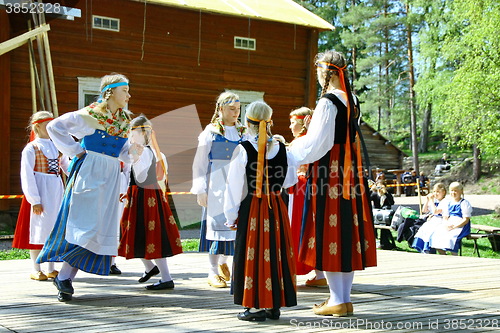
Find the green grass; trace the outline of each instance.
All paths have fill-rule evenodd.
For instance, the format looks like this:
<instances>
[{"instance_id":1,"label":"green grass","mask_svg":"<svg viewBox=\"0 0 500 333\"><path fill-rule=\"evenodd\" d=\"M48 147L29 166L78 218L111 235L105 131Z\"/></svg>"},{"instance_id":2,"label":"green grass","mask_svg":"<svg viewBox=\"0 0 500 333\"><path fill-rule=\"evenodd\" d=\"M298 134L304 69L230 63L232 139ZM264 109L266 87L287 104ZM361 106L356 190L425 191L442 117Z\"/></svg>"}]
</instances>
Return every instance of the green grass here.
<instances>
[{"instance_id":1,"label":"green grass","mask_svg":"<svg viewBox=\"0 0 500 333\"><path fill-rule=\"evenodd\" d=\"M8 250L0 251L0 260L8 260L25 259L29 259L30 257L29 250L17 249L12 249Z\"/></svg>"},{"instance_id":2,"label":"green grass","mask_svg":"<svg viewBox=\"0 0 500 333\"><path fill-rule=\"evenodd\" d=\"M181 242L182 242L183 252L187 252L198 251L199 243L199 239L182 239Z\"/></svg>"},{"instance_id":3,"label":"green grass","mask_svg":"<svg viewBox=\"0 0 500 333\"><path fill-rule=\"evenodd\" d=\"M484 258L489 258L500 259L500 252L496 252L492 250L492 246L490 242L487 238L477 240L480 256ZM13 250L8 250L0 251L0 260L29 259L29 251L27 250L11 249ZM500 227L500 217L493 214L488 215L478 216L472 218L472 224L479 224ZM194 252L198 251L199 239L182 239L183 252ZM477 257L477 254L473 253L474 242L471 240L464 239L462 246L462 256ZM397 248L393 251L419 252L414 249L410 248L407 242L403 241L404 242L396 242ZM397 232L392 231L394 239L397 239Z\"/></svg>"}]
</instances>

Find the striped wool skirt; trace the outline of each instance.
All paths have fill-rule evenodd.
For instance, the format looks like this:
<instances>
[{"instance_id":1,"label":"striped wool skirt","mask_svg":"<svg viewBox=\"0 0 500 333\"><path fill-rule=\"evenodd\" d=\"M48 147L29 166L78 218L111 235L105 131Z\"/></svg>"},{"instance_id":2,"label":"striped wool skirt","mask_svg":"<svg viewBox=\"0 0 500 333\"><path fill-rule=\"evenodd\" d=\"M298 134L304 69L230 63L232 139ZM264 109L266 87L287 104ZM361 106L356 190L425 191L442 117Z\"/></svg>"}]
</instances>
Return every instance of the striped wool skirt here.
<instances>
[{"instance_id":1,"label":"striped wool skirt","mask_svg":"<svg viewBox=\"0 0 500 333\"><path fill-rule=\"evenodd\" d=\"M127 196L128 201L124 209L121 221L121 238L118 250L118 255L130 259L134 258L155 259L169 257L182 253L181 239L175 218L168 203L167 199L160 189L148 189L133 185L128 188Z\"/></svg>"},{"instance_id":2,"label":"striped wool skirt","mask_svg":"<svg viewBox=\"0 0 500 333\"><path fill-rule=\"evenodd\" d=\"M220 254L230 256L234 255L234 245L235 241L224 241L208 240L206 237L207 232L206 209L207 208L203 207L202 212L202 216L200 232L199 252L207 252L210 254L218 255Z\"/></svg>"},{"instance_id":3,"label":"striped wool skirt","mask_svg":"<svg viewBox=\"0 0 500 333\"><path fill-rule=\"evenodd\" d=\"M89 273L101 275L109 275L112 257L108 255L99 255L80 246L69 243L65 240L66 228L73 190L74 181L82 164L85 159L77 159L71 167L71 171L65 191L63 199L55 225L50 235L44 245L37 259L37 263L50 262L59 262L63 261L74 267Z\"/></svg>"},{"instance_id":4,"label":"striped wool skirt","mask_svg":"<svg viewBox=\"0 0 500 333\"><path fill-rule=\"evenodd\" d=\"M237 230L233 263L232 291L234 295L234 303L250 308L276 308L293 306L297 305L296 290L296 274L295 261L287 208L279 193L271 193L270 198L271 209L269 205L267 195L263 194L261 198L257 198L254 193L248 195L241 204L237 224Z\"/></svg>"},{"instance_id":5,"label":"striped wool skirt","mask_svg":"<svg viewBox=\"0 0 500 333\"><path fill-rule=\"evenodd\" d=\"M299 260L310 266L322 271L337 272L350 272L356 270L362 270L367 267L376 266L376 243L371 208L369 200L367 180L357 174L353 175L349 190L348 200L343 197L343 170L345 153L343 145L335 144L329 153L311 165L309 170L310 176L307 183L304 211L305 226L299 253Z\"/></svg>"}]
</instances>

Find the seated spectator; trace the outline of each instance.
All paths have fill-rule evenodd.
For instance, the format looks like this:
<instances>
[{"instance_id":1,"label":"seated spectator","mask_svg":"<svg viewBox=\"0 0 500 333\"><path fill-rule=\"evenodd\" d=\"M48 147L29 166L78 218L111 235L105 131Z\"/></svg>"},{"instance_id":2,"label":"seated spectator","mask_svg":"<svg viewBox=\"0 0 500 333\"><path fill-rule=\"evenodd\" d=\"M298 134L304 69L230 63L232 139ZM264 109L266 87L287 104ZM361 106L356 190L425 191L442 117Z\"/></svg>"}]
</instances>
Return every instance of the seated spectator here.
<instances>
[{"instance_id":1,"label":"seated spectator","mask_svg":"<svg viewBox=\"0 0 500 333\"><path fill-rule=\"evenodd\" d=\"M446 186L442 183L436 183L433 188L433 192L426 196L426 201L423 207L422 211L425 215L422 217L427 221L418 229L411 247L414 248L423 253L430 253L434 252L430 246L430 239L436 228L443 224L442 211L448 207L448 200L445 199L446 193Z\"/></svg>"},{"instance_id":2,"label":"seated spectator","mask_svg":"<svg viewBox=\"0 0 500 333\"><path fill-rule=\"evenodd\" d=\"M438 163L435 168L435 173L438 174L445 170L450 170L451 166L447 158L447 154L445 153L443 153L442 157Z\"/></svg>"},{"instance_id":3,"label":"seated spectator","mask_svg":"<svg viewBox=\"0 0 500 333\"><path fill-rule=\"evenodd\" d=\"M421 189L427 187L428 181L429 183L429 178L425 175L423 171L421 171L419 176L417 177L419 182L419 185Z\"/></svg>"},{"instance_id":4,"label":"seated spectator","mask_svg":"<svg viewBox=\"0 0 500 333\"><path fill-rule=\"evenodd\" d=\"M417 175L415 170L413 168L409 168L411 169L402 174L402 183L411 184L416 183L417 179ZM415 187L414 185L404 186L404 191L406 196L414 196L415 194Z\"/></svg>"},{"instance_id":5,"label":"seated spectator","mask_svg":"<svg viewBox=\"0 0 500 333\"><path fill-rule=\"evenodd\" d=\"M448 251L453 255L457 255L460 245L461 239L470 233L470 219L472 212L472 207L469 201L463 199L463 186L458 182L454 182L450 184L449 189L451 198L446 209L442 211L443 217L443 224L436 228L430 239L430 247L435 248L440 254L444 254Z\"/></svg>"},{"instance_id":6,"label":"seated spectator","mask_svg":"<svg viewBox=\"0 0 500 333\"><path fill-rule=\"evenodd\" d=\"M370 189L371 189L370 200L374 209L391 209L394 204L394 199L392 195L388 192L386 187L381 180L373 184ZM390 240L392 236L390 230L381 229L380 232L380 248L388 250L393 249L394 247Z\"/></svg>"},{"instance_id":7,"label":"seated spectator","mask_svg":"<svg viewBox=\"0 0 500 333\"><path fill-rule=\"evenodd\" d=\"M379 182L379 181L383 183L384 184L386 184L386 178L384 172L380 172L378 173L377 173L376 177L375 182Z\"/></svg>"}]
</instances>

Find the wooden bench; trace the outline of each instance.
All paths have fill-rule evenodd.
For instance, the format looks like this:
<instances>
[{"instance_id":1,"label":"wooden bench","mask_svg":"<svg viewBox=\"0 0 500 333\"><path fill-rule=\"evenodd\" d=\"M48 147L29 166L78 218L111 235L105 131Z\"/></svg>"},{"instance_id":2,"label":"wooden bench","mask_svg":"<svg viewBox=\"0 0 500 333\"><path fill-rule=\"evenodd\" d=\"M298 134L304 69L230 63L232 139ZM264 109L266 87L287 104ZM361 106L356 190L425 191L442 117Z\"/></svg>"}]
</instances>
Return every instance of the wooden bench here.
<instances>
[{"instance_id":1,"label":"wooden bench","mask_svg":"<svg viewBox=\"0 0 500 333\"><path fill-rule=\"evenodd\" d=\"M469 240L473 240L474 244L473 254L477 252L477 256L480 257L479 249L477 244L477 240L483 238L489 238L492 245L492 249L495 251L500 251L500 247L496 245L496 241L490 239L497 237L500 237L500 228L498 227L487 226L485 225L471 224L471 229L477 230L477 232L472 232L464 238ZM460 244L460 255L462 255L462 247Z\"/></svg>"}]
</instances>

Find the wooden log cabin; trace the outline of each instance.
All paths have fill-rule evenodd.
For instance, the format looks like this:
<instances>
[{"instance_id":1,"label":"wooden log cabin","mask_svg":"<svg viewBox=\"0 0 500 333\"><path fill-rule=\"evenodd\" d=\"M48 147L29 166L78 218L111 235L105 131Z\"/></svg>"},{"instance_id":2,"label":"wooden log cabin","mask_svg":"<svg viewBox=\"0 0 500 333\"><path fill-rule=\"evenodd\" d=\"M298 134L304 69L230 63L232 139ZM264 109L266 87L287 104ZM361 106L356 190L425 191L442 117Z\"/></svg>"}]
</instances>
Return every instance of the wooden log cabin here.
<instances>
[{"instance_id":1,"label":"wooden log cabin","mask_svg":"<svg viewBox=\"0 0 500 333\"><path fill-rule=\"evenodd\" d=\"M197 135L210 120L214 111L216 97L226 89L239 92L243 107L256 99L264 99L274 110L274 132L291 139L288 114L292 109L302 106L314 107L317 93L313 59L317 51L318 31L331 30L333 26L291 0L237 0L233 1L211 0L149 0L145 1L119 0L85 1L81 0L49 1L81 10L81 16L68 21L48 14L45 19L50 26L49 39L59 114L79 109L89 103L98 92L100 76L113 72L124 73L131 81L129 109L136 114L143 113L150 118L162 119L161 126L155 125L158 133L171 138L161 150L168 150L170 182L178 190L188 191L190 186L191 164L197 142ZM21 194L19 170L21 152L29 137L25 127L32 112L29 50L25 44L0 56L0 104L2 115L0 132L1 144L0 194ZM6 12L5 7L0 9L0 43L27 32L29 16ZM0 200L0 211L17 212L20 200ZM171 117L162 117L171 113Z\"/></svg>"}]
</instances>

